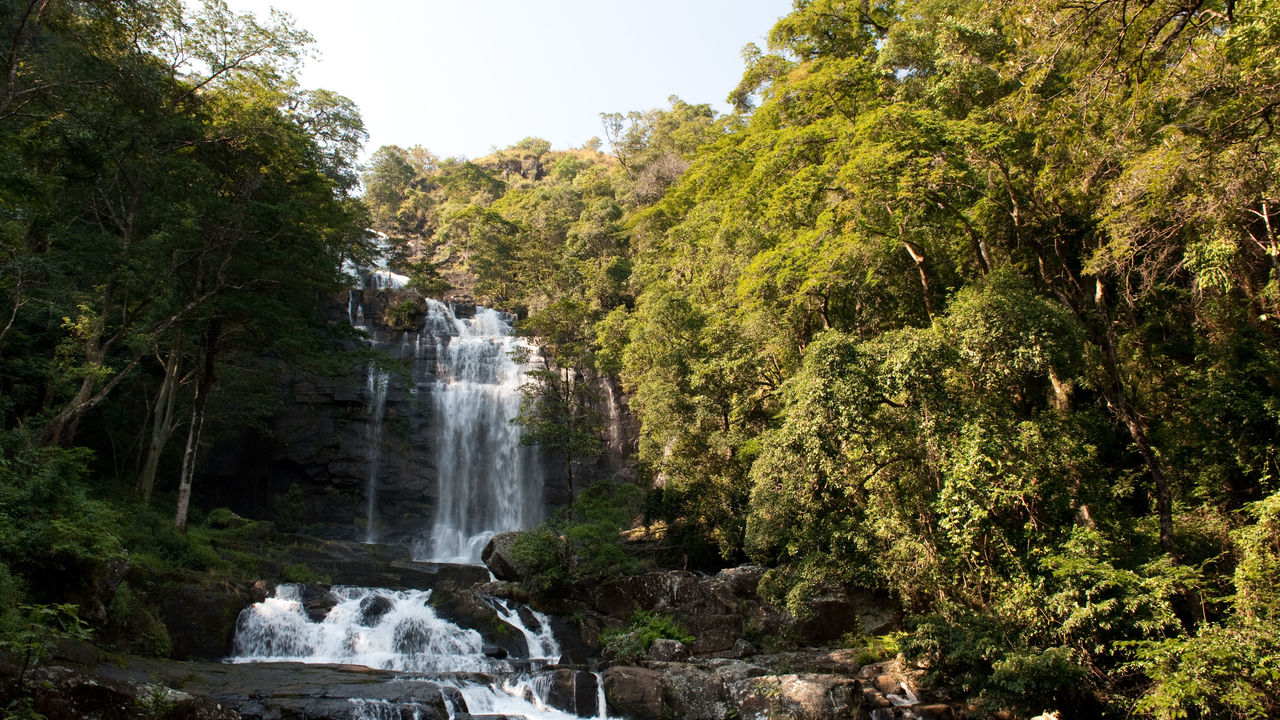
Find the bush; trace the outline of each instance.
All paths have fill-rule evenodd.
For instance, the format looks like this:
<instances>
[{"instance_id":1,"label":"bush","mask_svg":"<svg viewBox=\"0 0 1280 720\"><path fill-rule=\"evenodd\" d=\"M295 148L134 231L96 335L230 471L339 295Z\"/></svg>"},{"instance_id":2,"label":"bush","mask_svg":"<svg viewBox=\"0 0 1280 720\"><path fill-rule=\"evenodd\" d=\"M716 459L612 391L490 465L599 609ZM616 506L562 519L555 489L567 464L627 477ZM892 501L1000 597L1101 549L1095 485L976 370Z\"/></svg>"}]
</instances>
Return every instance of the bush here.
<instances>
[{"instance_id":1,"label":"bush","mask_svg":"<svg viewBox=\"0 0 1280 720\"><path fill-rule=\"evenodd\" d=\"M595 582L608 577L635 572L640 564L627 551L622 533L629 528L638 507L639 492L633 485L599 482L580 493L571 516L561 513L531 530L519 534L512 542L511 551L512 559L521 575L535 592L545 593L572 583Z\"/></svg>"},{"instance_id":2,"label":"bush","mask_svg":"<svg viewBox=\"0 0 1280 720\"><path fill-rule=\"evenodd\" d=\"M1138 710L1164 720L1191 717L1258 719L1280 717L1280 635L1276 628L1257 623L1245 623L1235 627L1207 626L1194 636L1144 643L1139 647L1137 664L1153 681L1151 688L1138 704Z\"/></svg>"},{"instance_id":3,"label":"bush","mask_svg":"<svg viewBox=\"0 0 1280 720\"><path fill-rule=\"evenodd\" d=\"M1137 643L1137 666L1151 678L1152 685L1138 704L1138 709L1161 719L1186 717L1265 718L1280 716L1280 492L1247 507L1257 523L1246 525L1232 534L1240 557L1234 573L1235 593L1231 599L1235 611L1223 623L1204 626L1194 635Z\"/></svg>"},{"instance_id":4,"label":"bush","mask_svg":"<svg viewBox=\"0 0 1280 720\"><path fill-rule=\"evenodd\" d=\"M90 454L84 449L42 448L29 445L19 433L12 432L0 435L0 559L12 574L26 580L28 592L37 600L59 600L87 578L96 576L106 564L123 556L122 545L112 530L120 520L106 504L87 497L84 479Z\"/></svg>"},{"instance_id":5,"label":"bush","mask_svg":"<svg viewBox=\"0 0 1280 720\"><path fill-rule=\"evenodd\" d=\"M104 630L107 640L113 643L118 650L151 657L167 658L172 650L172 641L167 628L154 609L148 606L143 595L135 593L127 581L119 585L108 607L107 624Z\"/></svg>"},{"instance_id":6,"label":"bush","mask_svg":"<svg viewBox=\"0 0 1280 720\"><path fill-rule=\"evenodd\" d=\"M531 530L519 533L511 542L511 558L521 576L534 592L547 593L568 583L570 577L566 567L565 542L555 523L545 522Z\"/></svg>"},{"instance_id":7,"label":"bush","mask_svg":"<svg viewBox=\"0 0 1280 720\"><path fill-rule=\"evenodd\" d=\"M672 616L641 610L634 614L626 627L605 630L601 635L603 655L611 661L630 664L635 662L647 654L654 641L661 639L672 639L688 644L695 640Z\"/></svg>"}]
</instances>

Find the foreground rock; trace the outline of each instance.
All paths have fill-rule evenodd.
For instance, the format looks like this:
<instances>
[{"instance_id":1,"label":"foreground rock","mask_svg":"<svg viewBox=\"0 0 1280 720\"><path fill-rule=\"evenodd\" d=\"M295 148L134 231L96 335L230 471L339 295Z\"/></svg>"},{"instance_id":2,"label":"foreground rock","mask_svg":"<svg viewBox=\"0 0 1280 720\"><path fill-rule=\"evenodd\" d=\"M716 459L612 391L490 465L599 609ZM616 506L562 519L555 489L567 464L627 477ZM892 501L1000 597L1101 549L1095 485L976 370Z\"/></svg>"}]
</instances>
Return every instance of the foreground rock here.
<instances>
[{"instance_id":1,"label":"foreground rock","mask_svg":"<svg viewBox=\"0 0 1280 720\"><path fill-rule=\"evenodd\" d=\"M679 717L691 720L719 720L726 717L749 718L789 717L797 720L862 719L862 688L856 679L845 675L806 673L771 674L766 669L738 660L720 660L702 664L679 663L650 663L648 667L613 667L604 672L605 692L611 711L641 720L657 720L668 717Z\"/></svg>"},{"instance_id":2,"label":"foreground rock","mask_svg":"<svg viewBox=\"0 0 1280 720\"><path fill-rule=\"evenodd\" d=\"M348 720L361 710L366 716L389 717L415 717L421 720L445 720L450 717L449 706L465 707L458 690L409 675L354 666L283 663L227 664L135 661L124 667L100 666L89 673L94 682L106 685L167 686L186 696L206 698L206 702L235 712L218 716L209 716L211 720L240 717L249 720ZM171 720L204 720L199 716L177 715ZM132 716L85 716L108 718Z\"/></svg>"},{"instance_id":3,"label":"foreground rock","mask_svg":"<svg viewBox=\"0 0 1280 720\"><path fill-rule=\"evenodd\" d=\"M683 662L646 661L636 666L614 666L604 671L603 680L610 713L640 720L683 718L690 720L721 720L729 716L745 720L785 717L797 720L857 719L888 720L947 720L963 717L962 707L930 696L919 689L920 672L906 667L899 661L887 661L859 667L857 650L810 650L758 656L749 659L713 658Z\"/></svg>"},{"instance_id":4,"label":"foreground rock","mask_svg":"<svg viewBox=\"0 0 1280 720\"><path fill-rule=\"evenodd\" d=\"M45 667L30 673L19 683L18 668L4 665L0 670L0 705L16 712L13 717L25 716L16 709L23 706L47 720L234 720L243 717L232 708L211 698L194 695L153 682L118 680L64 667Z\"/></svg>"}]
</instances>

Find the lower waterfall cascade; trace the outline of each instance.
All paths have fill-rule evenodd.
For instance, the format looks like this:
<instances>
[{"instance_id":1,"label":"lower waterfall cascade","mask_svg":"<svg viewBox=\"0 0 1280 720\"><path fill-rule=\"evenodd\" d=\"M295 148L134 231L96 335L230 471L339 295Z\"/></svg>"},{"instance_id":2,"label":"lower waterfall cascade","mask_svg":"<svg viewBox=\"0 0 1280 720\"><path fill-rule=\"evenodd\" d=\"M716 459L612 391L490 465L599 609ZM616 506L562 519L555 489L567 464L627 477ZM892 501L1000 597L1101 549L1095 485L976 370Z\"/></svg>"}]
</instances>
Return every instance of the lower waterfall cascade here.
<instances>
[{"instance_id":1,"label":"lower waterfall cascade","mask_svg":"<svg viewBox=\"0 0 1280 720\"><path fill-rule=\"evenodd\" d=\"M458 689L466 707L451 707L451 713L491 714L528 717L532 720L607 720L600 674L595 672L597 706L590 715L574 715L549 705L553 671L549 666L560 661L560 650L545 615L526 609L538 626L528 627L517 608L504 600L492 600L500 618L525 637L528 650L524 658L500 658L488 656L479 633L439 618L430 604L431 590L401 590L336 586L330 589L338 601L320 621L307 615L300 585L283 584L270 597L243 610L238 620L230 663L287 662L359 665L414 674L408 677ZM400 718L402 709L384 701L351 698L353 720Z\"/></svg>"}]
</instances>

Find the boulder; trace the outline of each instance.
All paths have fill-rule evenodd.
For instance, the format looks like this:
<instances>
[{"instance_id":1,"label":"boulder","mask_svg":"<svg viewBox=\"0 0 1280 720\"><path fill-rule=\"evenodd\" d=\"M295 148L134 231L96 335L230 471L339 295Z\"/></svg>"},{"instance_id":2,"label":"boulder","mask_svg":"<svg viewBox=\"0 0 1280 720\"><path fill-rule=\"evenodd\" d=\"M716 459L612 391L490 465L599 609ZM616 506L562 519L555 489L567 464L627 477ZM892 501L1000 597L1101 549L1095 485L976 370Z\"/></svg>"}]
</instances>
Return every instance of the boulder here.
<instances>
[{"instance_id":1,"label":"boulder","mask_svg":"<svg viewBox=\"0 0 1280 720\"><path fill-rule=\"evenodd\" d=\"M660 720L664 715L662 674L652 669L630 666L617 666L607 669L603 674L605 692L610 714L620 714L636 720Z\"/></svg>"},{"instance_id":2,"label":"boulder","mask_svg":"<svg viewBox=\"0 0 1280 720\"><path fill-rule=\"evenodd\" d=\"M688 648L678 640L662 638L653 641L649 648L647 655L650 660L668 662L680 662L688 659L690 654Z\"/></svg>"},{"instance_id":3,"label":"boulder","mask_svg":"<svg viewBox=\"0 0 1280 720\"><path fill-rule=\"evenodd\" d=\"M370 628L375 627L393 606L392 601L384 596L380 595L373 595L363 599L360 604L360 617L358 624Z\"/></svg>"},{"instance_id":4,"label":"boulder","mask_svg":"<svg viewBox=\"0 0 1280 720\"><path fill-rule=\"evenodd\" d=\"M210 587L196 584L165 587L163 592L153 592L148 595L154 601L158 601L156 609L171 641L171 656L178 659L196 659L211 660L226 657L230 652L237 620L242 609L251 603L251 588L231 585Z\"/></svg>"},{"instance_id":5,"label":"boulder","mask_svg":"<svg viewBox=\"0 0 1280 720\"><path fill-rule=\"evenodd\" d=\"M444 582L432 589L430 603L439 617L462 627L473 629L480 633L485 643L503 649L509 657L528 657L527 645L523 635L501 619L492 604L492 599L478 593L470 586L462 587L452 582Z\"/></svg>"},{"instance_id":6,"label":"boulder","mask_svg":"<svg viewBox=\"0 0 1280 720\"><path fill-rule=\"evenodd\" d=\"M307 584L299 587L300 601L308 618L313 622L322 622L332 608L338 604L339 599L330 589L329 585Z\"/></svg>"},{"instance_id":7,"label":"boulder","mask_svg":"<svg viewBox=\"0 0 1280 720\"><path fill-rule=\"evenodd\" d=\"M681 718L688 720L720 720L731 715L724 686L715 672L684 663L653 663L652 667L660 671L665 717Z\"/></svg>"},{"instance_id":8,"label":"boulder","mask_svg":"<svg viewBox=\"0 0 1280 720\"><path fill-rule=\"evenodd\" d=\"M789 674L754 677L731 683L727 688L729 699L738 717L788 717L794 720L859 720L863 717L861 687L855 679L837 675L801 674Z\"/></svg>"},{"instance_id":9,"label":"boulder","mask_svg":"<svg viewBox=\"0 0 1280 720\"><path fill-rule=\"evenodd\" d=\"M495 535L486 545L481 554L481 560L498 580L513 581L520 581L522 577L511 555L511 547L512 543L519 533L515 532L507 532Z\"/></svg>"},{"instance_id":10,"label":"boulder","mask_svg":"<svg viewBox=\"0 0 1280 720\"><path fill-rule=\"evenodd\" d=\"M861 626L858 611L853 601L842 593L838 594L834 593L809 599L805 604L807 619L797 624L795 629L798 636L805 642L812 645L820 645L848 633L855 633L861 631Z\"/></svg>"},{"instance_id":11,"label":"boulder","mask_svg":"<svg viewBox=\"0 0 1280 720\"><path fill-rule=\"evenodd\" d=\"M547 704L552 707L574 715L585 717L595 717L599 716L597 685L597 680L594 674L580 670L560 669L554 673L551 686L547 699Z\"/></svg>"}]
</instances>

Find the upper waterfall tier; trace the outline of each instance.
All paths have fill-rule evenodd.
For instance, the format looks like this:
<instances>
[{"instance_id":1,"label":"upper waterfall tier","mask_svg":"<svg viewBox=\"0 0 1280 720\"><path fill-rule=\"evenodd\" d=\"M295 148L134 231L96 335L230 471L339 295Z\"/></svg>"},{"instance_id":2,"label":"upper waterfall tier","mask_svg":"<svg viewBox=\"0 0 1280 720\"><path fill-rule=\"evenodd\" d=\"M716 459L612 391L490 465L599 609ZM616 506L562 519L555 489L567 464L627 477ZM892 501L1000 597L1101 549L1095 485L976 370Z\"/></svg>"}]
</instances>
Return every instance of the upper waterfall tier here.
<instances>
[{"instance_id":1,"label":"upper waterfall tier","mask_svg":"<svg viewBox=\"0 0 1280 720\"><path fill-rule=\"evenodd\" d=\"M435 512L431 527L415 545L415 556L437 562L479 563L482 548L495 533L531 527L541 519L543 502L535 450L520 444L521 429L513 421L520 409L523 388L529 381L524 369L512 355L530 349L512 333L510 317L496 310L477 307L473 318L459 318L448 304L430 300L422 336L434 339L436 384L431 388L431 399L436 418L430 439L438 480Z\"/></svg>"}]
</instances>

